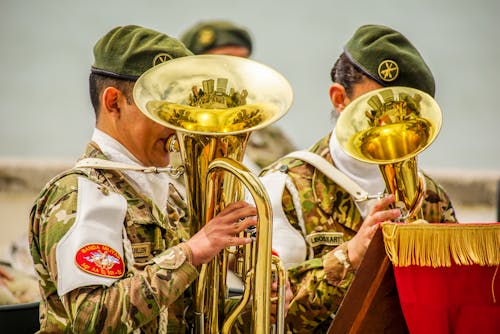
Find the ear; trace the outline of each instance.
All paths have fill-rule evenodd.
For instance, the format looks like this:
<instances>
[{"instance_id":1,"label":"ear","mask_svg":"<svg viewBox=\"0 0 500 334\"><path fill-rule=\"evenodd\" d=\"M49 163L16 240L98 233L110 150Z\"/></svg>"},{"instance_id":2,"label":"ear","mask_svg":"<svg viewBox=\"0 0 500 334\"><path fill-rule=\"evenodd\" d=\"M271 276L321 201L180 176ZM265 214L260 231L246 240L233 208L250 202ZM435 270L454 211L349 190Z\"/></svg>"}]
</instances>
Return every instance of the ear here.
<instances>
[{"instance_id":1,"label":"ear","mask_svg":"<svg viewBox=\"0 0 500 334\"><path fill-rule=\"evenodd\" d=\"M102 93L100 103L100 107L96 123L97 128L108 133L112 130L113 126L112 126L116 121L120 119L121 114L120 109L120 96L121 92L117 88L113 87L106 87Z\"/></svg>"},{"instance_id":2,"label":"ear","mask_svg":"<svg viewBox=\"0 0 500 334\"><path fill-rule=\"evenodd\" d=\"M345 108L349 101L344 87L341 85L337 83L333 83L330 88L329 91L330 98L333 106L336 111L340 113Z\"/></svg>"},{"instance_id":3,"label":"ear","mask_svg":"<svg viewBox=\"0 0 500 334\"><path fill-rule=\"evenodd\" d=\"M121 91L114 87L107 87L103 92L102 96L101 111L113 117L120 117L120 106L119 102Z\"/></svg>"}]
</instances>

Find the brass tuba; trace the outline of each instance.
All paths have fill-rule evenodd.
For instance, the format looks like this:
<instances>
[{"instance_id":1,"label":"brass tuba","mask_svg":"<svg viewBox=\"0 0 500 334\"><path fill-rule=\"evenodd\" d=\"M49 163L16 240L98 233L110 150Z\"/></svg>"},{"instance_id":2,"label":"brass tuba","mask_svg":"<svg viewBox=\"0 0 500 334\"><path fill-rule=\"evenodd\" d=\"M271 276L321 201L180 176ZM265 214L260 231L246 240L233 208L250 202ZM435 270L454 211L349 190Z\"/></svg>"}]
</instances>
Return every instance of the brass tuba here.
<instances>
[{"instance_id":1,"label":"brass tuba","mask_svg":"<svg viewBox=\"0 0 500 334\"><path fill-rule=\"evenodd\" d=\"M417 168L416 156L424 150L434 141L440 130L442 122L442 114L437 102L425 92L412 88L399 86L378 89L367 93L352 101L339 116L336 126L336 135L339 142L344 151L356 159L370 163L378 164L386 185L386 191L395 195L397 205L402 211L401 221L412 221L423 219L421 206L425 190L425 180Z\"/></svg>"},{"instance_id":2,"label":"brass tuba","mask_svg":"<svg viewBox=\"0 0 500 334\"><path fill-rule=\"evenodd\" d=\"M242 164L246 144L252 131L268 126L282 117L290 108L293 98L291 86L283 76L267 66L245 58L219 55L197 55L170 60L149 70L139 78L134 88L134 98L141 111L155 122L176 130L177 143L182 159L192 234L197 232L229 203L244 199L244 185L252 196L258 211L258 222L255 231L241 232L253 236L255 241L248 245L227 249L214 258L210 263L201 266L200 275L194 286L194 310L195 314L194 333L229 333L240 312L252 301L252 333L270 333L270 305L272 268L277 267L278 280L284 285L285 272L277 258L272 256L272 213L267 194L258 178ZM228 296L227 277L229 258L235 257L237 274L244 283L244 291L238 304L231 313L225 314L224 303ZM280 298L278 302L277 328L282 331L284 315L284 286L279 286Z\"/></svg>"}]
</instances>

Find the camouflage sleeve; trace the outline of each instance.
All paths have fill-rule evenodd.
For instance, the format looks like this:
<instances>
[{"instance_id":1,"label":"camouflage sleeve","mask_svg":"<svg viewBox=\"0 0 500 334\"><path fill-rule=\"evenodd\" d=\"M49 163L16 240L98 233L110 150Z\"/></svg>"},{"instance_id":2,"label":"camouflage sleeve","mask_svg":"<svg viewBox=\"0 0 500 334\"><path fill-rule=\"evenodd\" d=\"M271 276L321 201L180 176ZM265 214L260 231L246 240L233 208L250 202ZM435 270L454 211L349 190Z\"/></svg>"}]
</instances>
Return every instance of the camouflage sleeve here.
<instances>
[{"instance_id":1,"label":"camouflage sleeve","mask_svg":"<svg viewBox=\"0 0 500 334\"><path fill-rule=\"evenodd\" d=\"M424 174L426 181L426 189L424 201L422 206L423 210L424 219L431 223L456 223L457 221L455 210L449 197L445 190L437 183L428 176Z\"/></svg>"},{"instance_id":2,"label":"camouflage sleeve","mask_svg":"<svg viewBox=\"0 0 500 334\"><path fill-rule=\"evenodd\" d=\"M102 286L89 286L76 289L68 293L61 298L65 313L69 319L73 332L130 332L154 319L167 307L179 297L198 275L196 268L186 262L180 263L176 266L171 266L172 256L168 256L172 247L155 258L156 262L152 262L144 267L144 270L129 274L123 278L118 280L108 287ZM40 222L33 227L32 236L32 252L39 255L34 257L36 267L45 288L49 285L55 289L58 279L56 261L56 247L58 243L75 222L77 202L77 180L73 182L60 183L51 188L45 196L45 203L39 203L35 220ZM55 314L48 314L49 322L61 322ZM45 291L46 296L52 292Z\"/></svg>"},{"instance_id":3,"label":"camouflage sleeve","mask_svg":"<svg viewBox=\"0 0 500 334\"><path fill-rule=\"evenodd\" d=\"M90 329L93 333L98 332L129 332L144 325L153 320L167 307L178 298L197 276L196 271L193 267L186 263L175 270L162 269L159 265L148 265L144 271L121 280L109 287L95 286L85 287L74 290L62 297L63 303L67 313L71 316L72 327L76 332L83 333Z\"/></svg>"},{"instance_id":4,"label":"camouflage sleeve","mask_svg":"<svg viewBox=\"0 0 500 334\"><path fill-rule=\"evenodd\" d=\"M337 257L333 256L334 251L345 248L345 243L344 243L328 253L321 258L314 258L288 270L289 277L294 296L287 314L286 321L288 329L295 333L313 333L317 331L319 327L327 329L331 320L331 315L337 311L344 296L354 277L353 271L347 270L344 265Z\"/></svg>"}]
</instances>

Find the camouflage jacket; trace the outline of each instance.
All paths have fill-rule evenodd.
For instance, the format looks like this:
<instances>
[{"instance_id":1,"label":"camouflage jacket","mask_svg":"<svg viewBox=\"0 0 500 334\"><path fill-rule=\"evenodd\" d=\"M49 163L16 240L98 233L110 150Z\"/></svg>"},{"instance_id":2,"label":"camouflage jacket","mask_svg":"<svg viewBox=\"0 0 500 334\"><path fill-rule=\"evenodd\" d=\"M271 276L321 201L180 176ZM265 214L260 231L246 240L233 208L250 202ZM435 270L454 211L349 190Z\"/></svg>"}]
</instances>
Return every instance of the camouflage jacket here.
<instances>
[{"instance_id":1,"label":"camouflage jacket","mask_svg":"<svg viewBox=\"0 0 500 334\"><path fill-rule=\"evenodd\" d=\"M170 184L166 216L149 200L136 191L120 172L85 168L66 171L50 181L37 198L30 216L30 248L40 283L42 298L40 306L40 333L126 333L130 332L157 333L162 318L166 319L168 314L168 333L182 333L186 331L185 310L190 299L187 288L198 275L196 268L189 264L176 245L189 237L188 220L184 201L175 188ZM78 179L83 177L101 186L104 191L112 191L126 198L127 208L123 223L130 243L135 264L132 268L128 268L125 262L125 274L108 287L101 285L84 286L73 290L60 297L56 293L59 280L56 253L56 246L75 223L79 193ZM88 146L84 157L107 159L91 142ZM173 259L179 262L177 266L168 265ZM166 315L160 318L160 313Z\"/></svg>"},{"instance_id":2,"label":"camouflage jacket","mask_svg":"<svg viewBox=\"0 0 500 334\"><path fill-rule=\"evenodd\" d=\"M328 178L309 164L301 160L290 158L284 158L264 169L261 175L277 170L286 172L298 191L306 235L304 235L297 219L297 215L290 192L285 188L282 200L283 209L290 224L300 232L312 248L314 254L309 254L310 259L297 266L289 268L288 272L294 296L286 318L287 328L294 333L325 333L330 325L331 317L337 310L354 276L354 272L346 270L344 264L331 254L339 248L346 249L346 242L355 235L363 221L362 217L349 193ZM428 222L456 222L455 213L449 198L440 186L426 176L427 187L423 205L424 217ZM309 149L334 164L329 149L330 134ZM326 239L330 242L323 242L316 236L329 236L335 236Z\"/></svg>"}]
</instances>

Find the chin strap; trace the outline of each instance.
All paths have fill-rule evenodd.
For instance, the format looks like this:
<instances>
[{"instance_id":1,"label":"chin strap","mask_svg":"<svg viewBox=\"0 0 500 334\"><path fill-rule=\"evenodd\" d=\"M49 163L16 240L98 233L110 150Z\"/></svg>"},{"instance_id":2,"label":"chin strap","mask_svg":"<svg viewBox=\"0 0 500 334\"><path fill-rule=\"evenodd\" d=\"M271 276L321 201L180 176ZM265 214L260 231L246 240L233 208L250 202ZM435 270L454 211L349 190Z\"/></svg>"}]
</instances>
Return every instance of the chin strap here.
<instances>
[{"instance_id":1,"label":"chin strap","mask_svg":"<svg viewBox=\"0 0 500 334\"><path fill-rule=\"evenodd\" d=\"M175 166L159 167L148 167L132 165L102 159L94 158L87 158L80 160L76 163L75 168L91 168L107 170L129 170L142 172L147 173L168 173L169 176L175 179L179 178L184 172L184 166L181 165L176 167Z\"/></svg>"}]
</instances>

